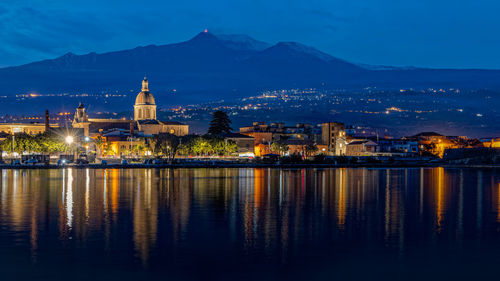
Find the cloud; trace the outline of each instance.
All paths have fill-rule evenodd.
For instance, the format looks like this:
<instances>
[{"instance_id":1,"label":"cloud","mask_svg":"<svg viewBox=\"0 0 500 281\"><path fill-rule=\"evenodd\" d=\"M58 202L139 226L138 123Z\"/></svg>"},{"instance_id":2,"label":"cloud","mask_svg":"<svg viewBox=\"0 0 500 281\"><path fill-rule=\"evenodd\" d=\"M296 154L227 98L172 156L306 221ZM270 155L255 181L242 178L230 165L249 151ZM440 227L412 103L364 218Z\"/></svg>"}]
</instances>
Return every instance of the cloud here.
<instances>
[{"instance_id":1,"label":"cloud","mask_svg":"<svg viewBox=\"0 0 500 281\"><path fill-rule=\"evenodd\" d=\"M0 32L2 35L2 45L0 45L0 50L2 53L19 54L19 60L22 62L30 62L32 57L37 58L44 58L56 56L71 50L77 52L86 49L96 42L105 42L112 39L114 33L106 28L106 24L90 13L69 13L63 10L42 10L29 7L11 7L7 9L5 6L0 6ZM0 64L4 65L7 63L0 61Z\"/></svg>"}]
</instances>

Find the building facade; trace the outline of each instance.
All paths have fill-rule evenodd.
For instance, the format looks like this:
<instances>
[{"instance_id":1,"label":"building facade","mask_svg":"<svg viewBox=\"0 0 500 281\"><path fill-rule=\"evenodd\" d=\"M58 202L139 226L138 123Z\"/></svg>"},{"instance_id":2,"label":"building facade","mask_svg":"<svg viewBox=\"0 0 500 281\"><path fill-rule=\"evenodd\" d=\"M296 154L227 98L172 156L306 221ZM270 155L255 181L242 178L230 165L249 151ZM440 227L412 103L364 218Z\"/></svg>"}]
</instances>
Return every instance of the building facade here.
<instances>
[{"instance_id":1,"label":"building facade","mask_svg":"<svg viewBox=\"0 0 500 281\"><path fill-rule=\"evenodd\" d=\"M402 153L406 154L411 153L417 153L419 152L418 143L417 141L409 139L381 139L376 142L378 143L380 152L397 153Z\"/></svg>"},{"instance_id":2,"label":"building facade","mask_svg":"<svg viewBox=\"0 0 500 281\"><path fill-rule=\"evenodd\" d=\"M73 127L83 129L85 136L94 137L99 136L104 130L117 129L128 130L133 137L137 132L147 136L156 135L162 133L169 133L178 136L183 136L189 134L189 126L179 122L164 122L157 119L157 107L153 96L149 89L148 81L145 77L142 83L142 87L136 98L134 106L134 120L120 119L97 119L89 118L86 111L85 107L81 102L76 110L73 122Z\"/></svg>"},{"instance_id":3,"label":"building facade","mask_svg":"<svg viewBox=\"0 0 500 281\"><path fill-rule=\"evenodd\" d=\"M45 123L0 123L0 132L4 135L11 135L19 133L23 133L33 135L44 133L51 128L59 128L59 124L51 124L50 121L49 112L48 109L45 113Z\"/></svg>"},{"instance_id":4,"label":"building facade","mask_svg":"<svg viewBox=\"0 0 500 281\"><path fill-rule=\"evenodd\" d=\"M339 155L346 155L346 133L344 123L336 122L321 123L321 138L322 144L328 146L328 154Z\"/></svg>"},{"instance_id":5,"label":"building facade","mask_svg":"<svg viewBox=\"0 0 500 281\"><path fill-rule=\"evenodd\" d=\"M237 152L239 156L252 157L256 156L255 155L255 147L254 142L255 144L254 138L250 136L238 133L226 133L219 136L223 137L226 140L233 141L236 145L238 149Z\"/></svg>"},{"instance_id":6,"label":"building facade","mask_svg":"<svg viewBox=\"0 0 500 281\"><path fill-rule=\"evenodd\" d=\"M319 132L316 131L314 126L304 123L298 123L294 126L287 126L283 123L273 123L267 124L263 122L253 122L252 126L240 127L240 133L254 138L254 146L255 156L261 156L272 153L271 145L274 141L288 145L291 154L298 152L298 151L303 152L306 145L311 144L317 144L319 139Z\"/></svg>"},{"instance_id":7,"label":"building facade","mask_svg":"<svg viewBox=\"0 0 500 281\"><path fill-rule=\"evenodd\" d=\"M351 156L371 156L376 155L378 148L377 150L378 144L370 140L357 140L350 142L347 146L346 151L346 155Z\"/></svg>"}]
</instances>

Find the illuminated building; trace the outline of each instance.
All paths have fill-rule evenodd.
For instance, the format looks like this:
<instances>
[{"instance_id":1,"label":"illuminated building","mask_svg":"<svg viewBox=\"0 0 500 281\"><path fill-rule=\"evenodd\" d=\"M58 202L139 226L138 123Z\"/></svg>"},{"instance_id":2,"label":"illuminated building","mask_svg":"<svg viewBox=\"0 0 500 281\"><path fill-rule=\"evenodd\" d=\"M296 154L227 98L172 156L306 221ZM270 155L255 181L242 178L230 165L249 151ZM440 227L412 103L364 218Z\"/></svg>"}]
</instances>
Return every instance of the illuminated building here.
<instances>
[{"instance_id":1,"label":"illuminated building","mask_svg":"<svg viewBox=\"0 0 500 281\"><path fill-rule=\"evenodd\" d=\"M433 132L423 132L411 137L417 140L420 146L420 150L426 151L441 158L442 158L446 149L458 148L458 145L452 141L447 137L437 133Z\"/></svg>"},{"instance_id":2,"label":"illuminated building","mask_svg":"<svg viewBox=\"0 0 500 281\"><path fill-rule=\"evenodd\" d=\"M219 135L222 137L226 140L232 141L237 145L238 149L237 153L241 156L253 157L255 156L254 149L254 139L253 137L238 133L227 133Z\"/></svg>"},{"instance_id":3,"label":"illuminated building","mask_svg":"<svg viewBox=\"0 0 500 281\"><path fill-rule=\"evenodd\" d=\"M491 148L500 148L500 137L496 138L487 138L479 140L482 142L482 143L484 147Z\"/></svg>"},{"instance_id":4,"label":"illuminated building","mask_svg":"<svg viewBox=\"0 0 500 281\"><path fill-rule=\"evenodd\" d=\"M377 141L377 143L379 146L379 150L382 152L389 152L393 154L400 153L404 154L411 153L418 153L419 149L418 148L418 142L413 140L407 139L389 139L385 138Z\"/></svg>"},{"instance_id":5,"label":"illuminated building","mask_svg":"<svg viewBox=\"0 0 500 281\"><path fill-rule=\"evenodd\" d=\"M346 155L353 156L365 156L374 155L377 151L377 147L378 147L377 143L374 142L370 140L357 140L350 142L347 146L346 151Z\"/></svg>"},{"instance_id":6,"label":"illuminated building","mask_svg":"<svg viewBox=\"0 0 500 281\"><path fill-rule=\"evenodd\" d=\"M271 144L274 142L279 142L288 145L290 151L287 153L290 154L296 153L305 154L305 147L308 145L317 143L319 134L311 124L297 123L296 126L287 126L283 123L270 123L270 125L263 122L253 122L252 126L240 127L240 133L254 138L255 156L262 156L269 153L273 153L271 150Z\"/></svg>"},{"instance_id":7,"label":"illuminated building","mask_svg":"<svg viewBox=\"0 0 500 281\"><path fill-rule=\"evenodd\" d=\"M140 132L146 135L155 135L161 133L168 133L179 136L183 136L189 134L189 126L178 122L165 122L157 120L155 99L149 89L148 80L144 78L141 91L137 96L134 106L134 120L118 119L97 119L89 118L86 112L84 104L80 104L76 110L73 122L73 127L83 129L85 136L95 137L100 134L103 130L118 129L129 130L132 136L136 132Z\"/></svg>"},{"instance_id":8,"label":"illuminated building","mask_svg":"<svg viewBox=\"0 0 500 281\"><path fill-rule=\"evenodd\" d=\"M135 134L136 137L130 137L130 131L121 129L112 129L110 130L102 131L101 135L105 143L104 146L105 154L109 156L134 155L139 155L138 147L146 145L143 134Z\"/></svg>"},{"instance_id":9,"label":"illuminated building","mask_svg":"<svg viewBox=\"0 0 500 281\"><path fill-rule=\"evenodd\" d=\"M346 155L346 136L345 127L343 123L335 122L328 122L321 124L321 136L322 144L328 146L328 153L336 155Z\"/></svg>"},{"instance_id":10,"label":"illuminated building","mask_svg":"<svg viewBox=\"0 0 500 281\"><path fill-rule=\"evenodd\" d=\"M7 137L9 135L20 133L25 133L30 135L34 135L43 133L52 128L59 128L59 124L51 124L50 121L49 113L47 110L45 113L45 123L0 123L0 132L4 133L3 137L0 137L0 139Z\"/></svg>"},{"instance_id":11,"label":"illuminated building","mask_svg":"<svg viewBox=\"0 0 500 281\"><path fill-rule=\"evenodd\" d=\"M28 124L26 123L3 123L1 124L0 125L0 132L3 132L8 134L19 133L24 133L32 135L43 133L47 130L45 124L41 123ZM54 128L59 126L55 124L50 124L50 128Z\"/></svg>"}]
</instances>

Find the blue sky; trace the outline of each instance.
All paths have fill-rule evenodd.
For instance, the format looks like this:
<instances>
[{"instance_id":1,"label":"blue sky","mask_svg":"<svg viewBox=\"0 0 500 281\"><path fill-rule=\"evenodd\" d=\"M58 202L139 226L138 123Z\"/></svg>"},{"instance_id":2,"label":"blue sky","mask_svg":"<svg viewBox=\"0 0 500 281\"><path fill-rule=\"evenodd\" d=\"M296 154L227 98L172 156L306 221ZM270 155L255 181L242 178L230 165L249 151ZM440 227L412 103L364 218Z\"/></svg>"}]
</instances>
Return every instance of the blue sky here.
<instances>
[{"instance_id":1,"label":"blue sky","mask_svg":"<svg viewBox=\"0 0 500 281\"><path fill-rule=\"evenodd\" d=\"M317 48L334 56L354 62L379 65L473 68L500 68L500 15L500 1L490 0L363 0L297 1L293 0L195 1L104 1L88 0L84 1L58 0L0 0L0 66L17 65L43 59L56 57L70 51L77 54L127 49L140 45L173 43L189 39L207 27L213 33L247 34L257 39L272 43L283 41L297 41Z\"/></svg>"}]
</instances>

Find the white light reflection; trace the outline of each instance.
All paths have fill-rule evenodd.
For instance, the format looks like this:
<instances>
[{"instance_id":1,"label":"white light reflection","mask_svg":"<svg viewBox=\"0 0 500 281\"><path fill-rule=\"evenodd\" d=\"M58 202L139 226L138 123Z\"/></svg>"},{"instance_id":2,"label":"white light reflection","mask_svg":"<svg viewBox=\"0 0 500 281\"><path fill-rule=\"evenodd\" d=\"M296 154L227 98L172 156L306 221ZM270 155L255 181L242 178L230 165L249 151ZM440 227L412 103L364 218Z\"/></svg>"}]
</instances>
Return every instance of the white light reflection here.
<instances>
[{"instance_id":1,"label":"white light reflection","mask_svg":"<svg viewBox=\"0 0 500 281\"><path fill-rule=\"evenodd\" d=\"M106 214L107 212L107 200L106 196L107 192L107 170L104 171L104 175L103 192L103 200L104 210Z\"/></svg>"},{"instance_id":2,"label":"white light reflection","mask_svg":"<svg viewBox=\"0 0 500 281\"><path fill-rule=\"evenodd\" d=\"M87 168L86 171L86 181L85 198L85 214L87 222L88 222L89 218L89 197L90 179L89 168Z\"/></svg>"},{"instance_id":3,"label":"white light reflection","mask_svg":"<svg viewBox=\"0 0 500 281\"><path fill-rule=\"evenodd\" d=\"M72 169L68 169L68 178L67 182L66 199L67 222L67 226L71 228L72 224L72 220L73 216L72 211L73 208L72 187L73 178L72 173Z\"/></svg>"}]
</instances>

